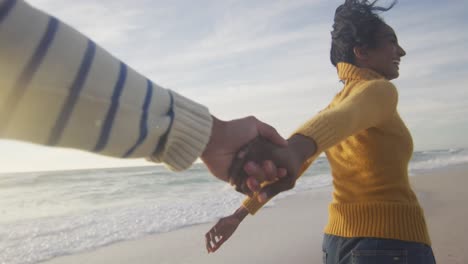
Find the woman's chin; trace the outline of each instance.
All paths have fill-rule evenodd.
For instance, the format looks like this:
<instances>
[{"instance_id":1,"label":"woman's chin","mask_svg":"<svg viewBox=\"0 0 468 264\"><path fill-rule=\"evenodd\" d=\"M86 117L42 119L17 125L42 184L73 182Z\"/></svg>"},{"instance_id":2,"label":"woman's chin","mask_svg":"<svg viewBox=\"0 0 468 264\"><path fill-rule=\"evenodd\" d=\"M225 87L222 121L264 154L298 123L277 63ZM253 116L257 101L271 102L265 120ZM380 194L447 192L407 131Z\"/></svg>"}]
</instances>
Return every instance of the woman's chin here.
<instances>
[{"instance_id":1,"label":"woman's chin","mask_svg":"<svg viewBox=\"0 0 468 264\"><path fill-rule=\"evenodd\" d=\"M399 71L397 70L395 71L389 72L386 77L387 77L388 80L392 80L398 78L399 76Z\"/></svg>"}]
</instances>

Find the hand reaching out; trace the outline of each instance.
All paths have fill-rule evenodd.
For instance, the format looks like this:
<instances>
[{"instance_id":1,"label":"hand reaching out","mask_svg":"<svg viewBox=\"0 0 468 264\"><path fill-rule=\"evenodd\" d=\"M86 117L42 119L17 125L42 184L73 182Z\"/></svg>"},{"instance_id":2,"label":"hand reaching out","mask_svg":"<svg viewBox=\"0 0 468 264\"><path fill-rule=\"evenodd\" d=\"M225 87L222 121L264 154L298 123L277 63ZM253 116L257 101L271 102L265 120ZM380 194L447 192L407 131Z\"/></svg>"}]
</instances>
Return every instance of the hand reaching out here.
<instances>
[{"instance_id":1,"label":"hand reaching out","mask_svg":"<svg viewBox=\"0 0 468 264\"><path fill-rule=\"evenodd\" d=\"M236 230L239 225L248 213L242 206L233 214L229 216L220 219L205 236L206 240L206 246L208 253L212 253L219 249L224 242L227 241Z\"/></svg>"}]
</instances>

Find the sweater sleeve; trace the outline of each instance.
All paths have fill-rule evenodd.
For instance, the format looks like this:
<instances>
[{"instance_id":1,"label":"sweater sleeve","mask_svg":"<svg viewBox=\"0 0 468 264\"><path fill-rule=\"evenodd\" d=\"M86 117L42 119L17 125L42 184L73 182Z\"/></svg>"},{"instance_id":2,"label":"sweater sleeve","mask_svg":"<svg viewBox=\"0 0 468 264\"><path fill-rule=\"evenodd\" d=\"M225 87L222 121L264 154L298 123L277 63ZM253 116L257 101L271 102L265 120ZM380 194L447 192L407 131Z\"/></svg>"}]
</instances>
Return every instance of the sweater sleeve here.
<instances>
[{"instance_id":1,"label":"sweater sleeve","mask_svg":"<svg viewBox=\"0 0 468 264\"><path fill-rule=\"evenodd\" d=\"M212 119L207 108L172 91L161 87L154 83L120 61L73 28L20 0L0 0L0 67L1 71L0 86L0 138L26 141L43 145L78 149L119 158L145 158L157 162L162 162L175 171L187 168L200 156L208 141L211 133Z\"/></svg>"},{"instance_id":2,"label":"sweater sleeve","mask_svg":"<svg viewBox=\"0 0 468 264\"><path fill-rule=\"evenodd\" d=\"M300 134L312 138L317 144L317 152L303 164L299 176L300 177L303 173L321 153L347 137L367 128L377 125L391 117L395 112L398 99L397 89L389 82L384 80L368 81L363 85L354 89L353 93L344 100L338 106L323 111L309 121L302 125L294 134ZM257 198L257 193L252 198L248 197L243 202L243 206L253 215L268 202L260 203Z\"/></svg>"},{"instance_id":3,"label":"sweater sleeve","mask_svg":"<svg viewBox=\"0 0 468 264\"><path fill-rule=\"evenodd\" d=\"M392 117L396 112L398 97L397 89L393 84L386 80L374 80L372 81L367 81L361 85L354 88L351 94L335 107L324 110L300 127L295 133L303 135L311 138L317 143L318 151L322 152L350 136L365 129L378 125Z\"/></svg>"}]
</instances>

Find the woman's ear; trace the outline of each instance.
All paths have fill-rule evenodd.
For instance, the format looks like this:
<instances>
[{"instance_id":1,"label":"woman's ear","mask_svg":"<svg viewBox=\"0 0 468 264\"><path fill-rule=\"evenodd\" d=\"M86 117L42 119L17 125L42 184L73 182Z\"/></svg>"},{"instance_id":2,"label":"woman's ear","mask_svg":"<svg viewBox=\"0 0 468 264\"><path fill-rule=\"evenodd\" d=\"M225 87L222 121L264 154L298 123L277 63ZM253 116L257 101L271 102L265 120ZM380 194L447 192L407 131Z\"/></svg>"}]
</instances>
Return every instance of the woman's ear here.
<instances>
[{"instance_id":1,"label":"woman's ear","mask_svg":"<svg viewBox=\"0 0 468 264\"><path fill-rule=\"evenodd\" d=\"M368 51L367 47L363 46L359 47L357 46L353 48L353 52L355 56L356 60L362 61L366 61L368 58Z\"/></svg>"}]
</instances>

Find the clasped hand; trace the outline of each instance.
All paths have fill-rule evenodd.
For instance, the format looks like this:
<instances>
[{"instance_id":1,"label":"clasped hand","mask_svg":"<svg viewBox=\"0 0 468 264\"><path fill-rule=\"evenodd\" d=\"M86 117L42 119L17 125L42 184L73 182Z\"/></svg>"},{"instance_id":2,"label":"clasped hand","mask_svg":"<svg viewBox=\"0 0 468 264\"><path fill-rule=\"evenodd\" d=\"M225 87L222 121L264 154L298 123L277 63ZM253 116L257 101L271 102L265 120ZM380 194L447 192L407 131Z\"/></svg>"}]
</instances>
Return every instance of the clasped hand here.
<instances>
[{"instance_id":1,"label":"clasped hand","mask_svg":"<svg viewBox=\"0 0 468 264\"><path fill-rule=\"evenodd\" d=\"M234 159L231 167L229 171L230 183L235 186L238 191L251 197L257 192L259 202L263 203L274 196L283 191L293 188L305 161L315 153L316 149L315 142L311 139L301 135L297 134L288 139L288 146L278 146L261 137L256 138L240 150Z\"/></svg>"},{"instance_id":2,"label":"clasped hand","mask_svg":"<svg viewBox=\"0 0 468 264\"><path fill-rule=\"evenodd\" d=\"M306 159L314 154L316 149L314 141L301 135L295 135L288 140L288 146L284 147L278 146L261 137L255 139L245 146L238 152L233 161L229 171L229 182L236 187L236 190L252 197L256 197L261 204L265 203L270 199L279 193L293 188L298 177L301 172L302 166ZM249 212L242 205L235 213L219 220L215 226L205 235L207 252L215 252L234 233L239 225Z\"/></svg>"},{"instance_id":3,"label":"clasped hand","mask_svg":"<svg viewBox=\"0 0 468 264\"><path fill-rule=\"evenodd\" d=\"M236 190L251 197L257 192L259 202L263 202L281 192L293 188L300 168L302 163L302 159L299 152L294 150L295 145L292 138L288 140L288 146L279 146L272 143L262 137L258 137L240 150L233 161L229 173L230 183L236 187Z\"/></svg>"}]
</instances>

